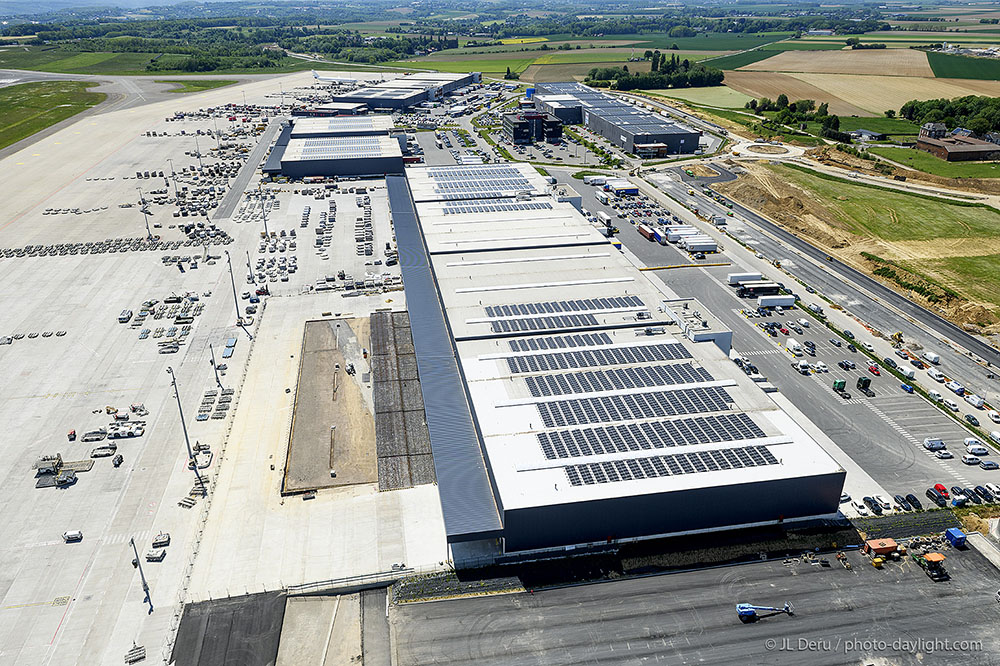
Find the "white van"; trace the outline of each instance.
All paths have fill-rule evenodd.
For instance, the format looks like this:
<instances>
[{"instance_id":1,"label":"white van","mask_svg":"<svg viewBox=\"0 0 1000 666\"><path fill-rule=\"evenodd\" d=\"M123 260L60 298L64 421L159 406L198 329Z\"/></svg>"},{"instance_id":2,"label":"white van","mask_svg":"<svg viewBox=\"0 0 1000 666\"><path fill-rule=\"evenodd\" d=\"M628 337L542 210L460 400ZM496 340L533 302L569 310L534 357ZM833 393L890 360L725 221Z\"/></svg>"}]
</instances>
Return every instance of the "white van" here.
<instances>
[{"instance_id":1,"label":"white van","mask_svg":"<svg viewBox=\"0 0 1000 666\"><path fill-rule=\"evenodd\" d=\"M810 326L810 322L804 318L799 318L797 321L798 324L804 328L809 328Z\"/></svg>"},{"instance_id":2,"label":"white van","mask_svg":"<svg viewBox=\"0 0 1000 666\"><path fill-rule=\"evenodd\" d=\"M920 356L925 360L931 363L936 365L940 363L940 356L934 352L926 351Z\"/></svg>"},{"instance_id":3,"label":"white van","mask_svg":"<svg viewBox=\"0 0 1000 666\"><path fill-rule=\"evenodd\" d=\"M932 368L927 369L927 373L931 378L940 383L943 383L945 380L945 375L940 371L936 368Z\"/></svg>"},{"instance_id":4,"label":"white van","mask_svg":"<svg viewBox=\"0 0 1000 666\"><path fill-rule=\"evenodd\" d=\"M988 410L987 413L988 418L995 423L1000 423L1000 414L995 410Z\"/></svg>"},{"instance_id":5,"label":"white van","mask_svg":"<svg viewBox=\"0 0 1000 666\"><path fill-rule=\"evenodd\" d=\"M989 436L992 440L998 444L1000 444L1000 431L991 431Z\"/></svg>"},{"instance_id":6,"label":"white van","mask_svg":"<svg viewBox=\"0 0 1000 666\"><path fill-rule=\"evenodd\" d=\"M941 394L938 391L932 390L928 392L929 399L934 402L941 402L943 398Z\"/></svg>"},{"instance_id":7,"label":"white van","mask_svg":"<svg viewBox=\"0 0 1000 666\"><path fill-rule=\"evenodd\" d=\"M969 454L964 454L961 459L964 464L971 465L979 465L981 461L977 456Z\"/></svg>"},{"instance_id":8,"label":"white van","mask_svg":"<svg viewBox=\"0 0 1000 666\"><path fill-rule=\"evenodd\" d=\"M957 412L959 409L958 404L954 401L950 399L943 399L943 405L953 412Z\"/></svg>"},{"instance_id":9,"label":"white van","mask_svg":"<svg viewBox=\"0 0 1000 666\"><path fill-rule=\"evenodd\" d=\"M923 442L924 448L930 451L944 450L946 446L942 439L938 438L925 438Z\"/></svg>"},{"instance_id":10,"label":"white van","mask_svg":"<svg viewBox=\"0 0 1000 666\"><path fill-rule=\"evenodd\" d=\"M967 446L966 450L968 454L976 456L984 456L989 454L989 451L985 447L981 445L973 445Z\"/></svg>"}]
</instances>

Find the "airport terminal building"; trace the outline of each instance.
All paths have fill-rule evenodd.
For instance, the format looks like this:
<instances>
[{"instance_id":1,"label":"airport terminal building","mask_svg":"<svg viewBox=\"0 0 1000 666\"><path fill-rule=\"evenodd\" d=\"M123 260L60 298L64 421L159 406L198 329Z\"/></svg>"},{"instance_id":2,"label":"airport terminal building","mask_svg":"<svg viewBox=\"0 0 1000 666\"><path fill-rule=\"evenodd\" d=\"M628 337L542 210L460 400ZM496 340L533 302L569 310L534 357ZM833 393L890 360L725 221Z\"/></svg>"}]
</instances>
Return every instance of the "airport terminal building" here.
<instances>
[{"instance_id":1,"label":"airport terminal building","mask_svg":"<svg viewBox=\"0 0 1000 666\"><path fill-rule=\"evenodd\" d=\"M693 153L698 149L701 132L684 125L667 120L663 115L644 110L607 94L578 83L540 83L533 98L537 110L558 117L564 124L582 124L628 153L641 154L648 156Z\"/></svg>"},{"instance_id":2,"label":"airport terminal building","mask_svg":"<svg viewBox=\"0 0 1000 666\"><path fill-rule=\"evenodd\" d=\"M478 557L756 525L769 525L836 514L846 473L804 429L728 359L729 332L695 305L664 293L605 239L571 204L558 201L540 175L527 164L412 168L387 182L446 531L456 563Z\"/></svg>"}]
</instances>

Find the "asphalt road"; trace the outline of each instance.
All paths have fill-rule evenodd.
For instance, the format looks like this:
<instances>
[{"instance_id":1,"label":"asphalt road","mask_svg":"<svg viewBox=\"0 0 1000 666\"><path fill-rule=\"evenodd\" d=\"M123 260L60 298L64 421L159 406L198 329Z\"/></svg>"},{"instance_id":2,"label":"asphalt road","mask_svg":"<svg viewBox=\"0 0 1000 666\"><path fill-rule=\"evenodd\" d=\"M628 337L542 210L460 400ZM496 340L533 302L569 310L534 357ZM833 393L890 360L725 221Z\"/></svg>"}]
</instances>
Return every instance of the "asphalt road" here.
<instances>
[{"instance_id":1,"label":"asphalt road","mask_svg":"<svg viewBox=\"0 0 1000 666\"><path fill-rule=\"evenodd\" d=\"M520 594L394 606L391 617L395 630L396 663L401 666L435 664L689 664L780 664L816 666L850 664L1000 664L1000 640L994 630L1000 614L994 598L996 571L977 551L948 551L946 567L953 578L947 582L933 583L913 561L890 563L882 570L875 570L858 552L848 554L853 570L846 570L831 557L833 567L776 561ZM795 615L772 614L751 625L739 622L734 605L741 602L780 607L790 601ZM901 642L939 641L937 650ZM944 649L942 642L977 641Z\"/></svg>"},{"instance_id":2,"label":"asphalt road","mask_svg":"<svg viewBox=\"0 0 1000 666\"><path fill-rule=\"evenodd\" d=\"M932 325L943 323L942 328L954 326L876 282L879 287L877 294L831 269L837 262L825 262L825 253L819 253L820 259L815 258L816 249L799 239L791 246L783 240L789 233L773 234L770 229L775 226L766 221L759 225L755 222L764 218L734 203L734 210L748 220L745 224L734 218L727 218L729 233L752 246L769 259L780 258L784 269L869 324L885 332L901 331L907 342L915 341L941 355L943 370L977 393L995 399L1000 393L997 379L989 379L988 375L997 371L996 367L984 367L966 353L961 353L941 341ZM678 201L693 201L708 214L723 215L729 210L699 193L692 197L687 194L688 185L664 176L655 180L662 190ZM948 335L954 340L971 339L980 347L990 348L975 338L959 331L962 337ZM798 250L800 243L811 249L809 253ZM897 301L906 304L902 311L896 308ZM892 298L883 296L887 291ZM719 165L713 164L713 168L720 169ZM915 315L903 314L912 311Z\"/></svg>"},{"instance_id":3,"label":"asphalt road","mask_svg":"<svg viewBox=\"0 0 1000 666\"><path fill-rule=\"evenodd\" d=\"M731 199L725 198L733 204L733 210L758 229L764 231L774 239L772 247L780 252L774 258L784 257L790 247L800 254L826 265L823 269L812 268L805 262L797 262L789 271L807 281L819 281L831 286L830 294L842 293L851 302L850 309L863 318L889 332L910 329L915 339L926 338L927 333L913 324L911 319L917 319L926 327L939 334L950 338L994 365L1000 365L1000 352L946 320L851 267L835 259L825 261L828 254L766 219L752 210ZM986 381L985 375L990 371L996 372L995 367L987 370L967 357L955 354L955 360L978 381ZM725 215L727 208L698 193L694 198L697 204L715 213ZM686 186L678 183L672 193L683 200L693 198L686 194ZM872 294L906 316L901 316L871 298ZM718 164L712 164L715 169L733 176ZM926 346L934 346L934 341L927 341Z\"/></svg>"},{"instance_id":4,"label":"asphalt road","mask_svg":"<svg viewBox=\"0 0 1000 666\"><path fill-rule=\"evenodd\" d=\"M263 159L280 128L281 124L279 120L272 120L257 142L248 159L231 185L229 190L213 216L214 220L226 219L232 216L244 193L245 189L260 167Z\"/></svg>"}]
</instances>

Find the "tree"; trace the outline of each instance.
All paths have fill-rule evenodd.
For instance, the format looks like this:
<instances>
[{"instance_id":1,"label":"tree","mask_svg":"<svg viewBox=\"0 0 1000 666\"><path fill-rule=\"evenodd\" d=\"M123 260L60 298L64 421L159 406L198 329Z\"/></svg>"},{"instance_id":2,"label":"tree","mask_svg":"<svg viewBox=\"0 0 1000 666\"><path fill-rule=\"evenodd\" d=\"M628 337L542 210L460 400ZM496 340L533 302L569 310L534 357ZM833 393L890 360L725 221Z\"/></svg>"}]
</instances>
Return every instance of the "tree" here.
<instances>
[{"instance_id":1,"label":"tree","mask_svg":"<svg viewBox=\"0 0 1000 666\"><path fill-rule=\"evenodd\" d=\"M653 56L653 51L647 49L644 53L644 58L648 60L652 58Z\"/></svg>"},{"instance_id":2,"label":"tree","mask_svg":"<svg viewBox=\"0 0 1000 666\"><path fill-rule=\"evenodd\" d=\"M670 48L670 49L675 51L679 50L679 46L675 43L673 43Z\"/></svg>"},{"instance_id":3,"label":"tree","mask_svg":"<svg viewBox=\"0 0 1000 666\"><path fill-rule=\"evenodd\" d=\"M828 104L824 102L818 108L816 112L816 117L823 117L828 115Z\"/></svg>"},{"instance_id":4,"label":"tree","mask_svg":"<svg viewBox=\"0 0 1000 666\"><path fill-rule=\"evenodd\" d=\"M629 70L627 65L623 65L622 68L626 75L629 74Z\"/></svg>"},{"instance_id":5,"label":"tree","mask_svg":"<svg viewBox=\"0 0 1000 666\"><path fill-rule=\"evenodd\" d=\"M884 114L886 118L894 118L896 114L895 110L890 109L885 111Z\"/></svg>"},{"instance_id":6,"label":"tree","mask_svg":"<svg viewBox=\"0 0 1000 666\"><path fill-rule=\"evenodd\" d=\"M776 101L776 105L779 110L786 108L788 105L788 99L786 94L782 93L777 97Z\"/></svg>"},{"instance_id":7,"label":"tree","mask_svg":"<svg viewBox=\"0 0 1000 666\"><path fill-rule=\"evenodd\" d=\"M991 128L989 120L981 116L976 116L966 123L966 128L973 132L973 134L981 136L989 132Z\"/></svg>"},{"instance_id":8,"label":"tree","mask_svg":"<svg viewBox=\"0 0 1000 666\"><path fill-rule=\"evenodd\" d=\"M746 108L752 110L756 110L758 106L758 103L756 99L752 99L746 104Z\"/></svg>"},{"instance_id":9,"label":"tree","mask_svg":"<svg viewBox=\"0 0 1000 666\"><path fill-rule=\"evenodd\" d=\"M856 37L853 37L846 40L846 44L853 47L854 46L860 44L860 39Z\"/></svg>"},{"instance_id":10,"label":"tree","mask_svg":"<svg viewBox=\"0 0 1000 666\"><path fill-rule=\"evenodd\" d=\"M661 57L660 53L657 51L652 54L651 72L658 72L659 68Z\"/></svg>"}]
</instances>

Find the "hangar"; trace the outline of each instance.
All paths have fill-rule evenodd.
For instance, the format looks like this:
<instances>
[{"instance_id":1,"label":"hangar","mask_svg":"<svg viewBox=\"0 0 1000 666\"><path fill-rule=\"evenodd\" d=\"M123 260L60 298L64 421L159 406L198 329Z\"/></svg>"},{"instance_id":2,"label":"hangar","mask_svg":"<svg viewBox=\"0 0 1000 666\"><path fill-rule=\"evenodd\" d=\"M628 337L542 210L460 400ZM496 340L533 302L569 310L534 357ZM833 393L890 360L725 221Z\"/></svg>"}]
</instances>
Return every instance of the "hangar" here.
<instances>
[{"instance_id":1,"label":"hangar","mask_svg":"<svg viewBox=\"0 0 1000 666\"><path fill-rule=\"evenodd\" d=\"M371 109L406 109L422 102L439 100L449 93L472 84L481 82L481 74L477 72L467 73L423 72L400 77L335 96L335 102L364 103Z\"/></svg>"},{"instance_id":2,"label":"hangar","mask_svg":"<svg viewBox=\"0 0 1000 666\"><path fill-rule=\"evenodd\" d=\"M387 180L446 530L456 564L467 554L507 554L829 516L837 513L845 472L796 421L728 360L726 330L705 338L688 335L693 313L646 278L571 205L555 200L541 176L526 164L414 168Z\"/></svg>"}]
</instances>

